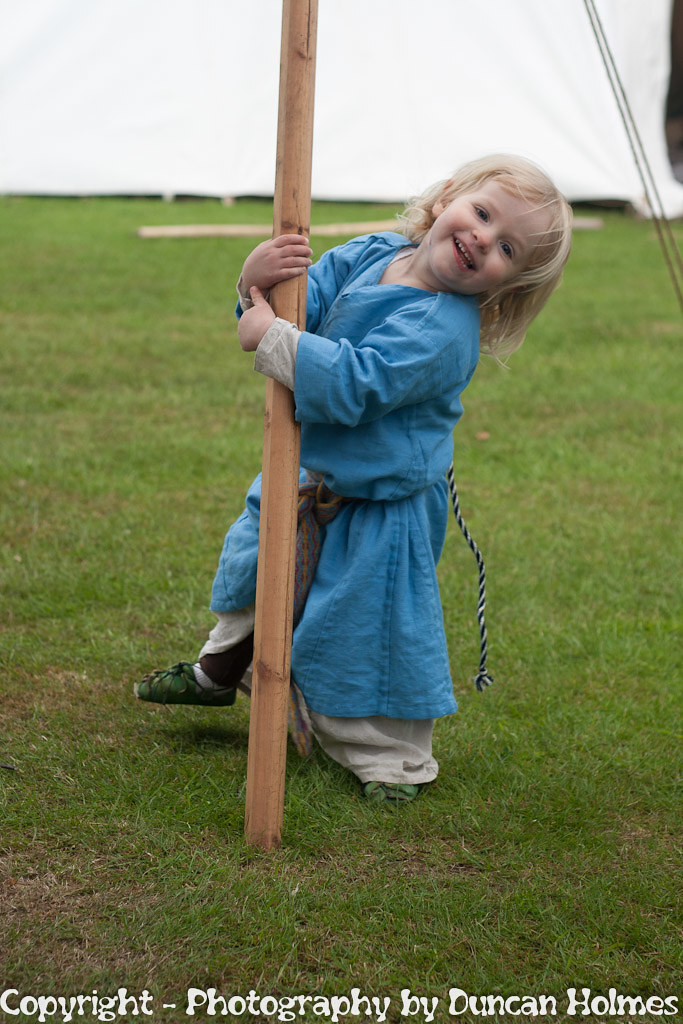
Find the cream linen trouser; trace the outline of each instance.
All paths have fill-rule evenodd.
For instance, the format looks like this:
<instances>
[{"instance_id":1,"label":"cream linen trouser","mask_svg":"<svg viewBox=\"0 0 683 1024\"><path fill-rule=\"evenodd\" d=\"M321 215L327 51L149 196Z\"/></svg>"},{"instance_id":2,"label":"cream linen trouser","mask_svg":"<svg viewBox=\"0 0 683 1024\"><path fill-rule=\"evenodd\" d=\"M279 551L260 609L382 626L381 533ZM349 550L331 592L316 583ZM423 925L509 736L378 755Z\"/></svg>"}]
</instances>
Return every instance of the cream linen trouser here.
<instances>
[{"instance_id":1,"label":"cream linen trouser","mask_svg":"<svg viewBox=\"0 0 683 1024\"><path fill-rule=\"evenodd\" d=\"M379 716L362 718L325 716L306 708L314 735L325 753L359 778L362 783L373 781L418 784L432 781L438 775L438 765L432 754L433 719L419 720L408 720ZM240 611L215 613L218 619L199 655L220 653L229 649L252 632L254 625L254 605ZM251 670L247 671L239 687L245 693L250 694Z\"/></svg>"}]
</instances>

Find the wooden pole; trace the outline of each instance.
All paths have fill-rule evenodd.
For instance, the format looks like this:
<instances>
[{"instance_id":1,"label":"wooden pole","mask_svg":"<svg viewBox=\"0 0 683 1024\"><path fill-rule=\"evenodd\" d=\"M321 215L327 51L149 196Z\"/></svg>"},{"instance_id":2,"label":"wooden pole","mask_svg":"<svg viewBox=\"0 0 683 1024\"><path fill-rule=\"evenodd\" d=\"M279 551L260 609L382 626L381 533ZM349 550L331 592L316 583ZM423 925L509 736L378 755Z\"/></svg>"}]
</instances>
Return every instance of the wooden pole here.
<instances>
[{"instance_id":1,"label":"wooden pole","mask_svg":"<svg viewBox=\"0 0 683 1024\"><path fill-rule=\"evenodd\" d=\"M294 420L293 396L286 387L268 378L266 385L262 486L253 671L247 775L245 831L247 841L268 850L280 844L283 817L292 626L299 459L299 429ZM309 236L317 0L283 0L282 37L273 236L292 233ZM305 327L307 278L303 275L273 287L269 300L277 316Z\"/></svg>"}]
</instances>

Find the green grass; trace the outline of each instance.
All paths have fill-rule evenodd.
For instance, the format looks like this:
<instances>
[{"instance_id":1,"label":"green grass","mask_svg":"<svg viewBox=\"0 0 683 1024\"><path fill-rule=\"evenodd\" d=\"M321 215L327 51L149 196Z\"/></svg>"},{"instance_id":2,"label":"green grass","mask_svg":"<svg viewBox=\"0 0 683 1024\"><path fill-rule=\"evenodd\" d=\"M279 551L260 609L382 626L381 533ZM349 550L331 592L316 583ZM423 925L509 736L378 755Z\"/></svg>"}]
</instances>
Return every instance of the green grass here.
<instances>
[{"instance_id":1,"label":"green grass","mask_svg":"<svg viewBox=\"0 0 683 1024\"><path fill-rule=\"evenodd\" d=\"M195 654L213 620L206 608L220 543L260 462L264 385L236 343L234 281L253 240L139 240L134 233L142 223L268 222L272 211L264 202L219 203L0 198L1 633L0 762L1 826L0 987L36 995L151 990L161 1024L183 1020L186 988L275 995L363 993L391 997L390 1021L401 1020L401 989L440 999L438 1019L446 1020L449 986L475 994L556 994L561 1012L568 987L681 997L680 886L680 564L679 387L681 319L651 225L609 212L602 232L578 232L564 284L506 371L485 359L465 396L466 414L456 432L456 473L464 516L486 557L492 688L480 696L470 684L478 659L475 565L452 522L439 575L459 713L436 726L439 781L415 804L393 815L364 806L353 779L317 751L308 764L289 753L283 846L269 855L246 846L243 836L248 704L224 712L140 705L132 699L132 684L149 668ZM388 217L386 207L316 205L314 222ZM335 239L315 241L317 255Z\"/></svg>"}]
</instances>

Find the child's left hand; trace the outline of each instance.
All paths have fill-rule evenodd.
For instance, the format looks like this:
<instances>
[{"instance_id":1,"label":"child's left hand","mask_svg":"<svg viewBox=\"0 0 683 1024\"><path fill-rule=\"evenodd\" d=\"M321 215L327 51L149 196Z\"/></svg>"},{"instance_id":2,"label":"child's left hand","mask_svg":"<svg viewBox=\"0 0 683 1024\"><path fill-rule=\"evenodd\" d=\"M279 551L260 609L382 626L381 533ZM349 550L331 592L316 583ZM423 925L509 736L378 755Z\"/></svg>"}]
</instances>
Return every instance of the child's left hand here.
<instances>
[{"instance_id":1,"label":"child's left hand","mask_svg":"<svg viewBox=\"0 0 683 1024\"><path fill-rule=\"evenodd\" d=\"M302 236L291 234L285 234L265 241L258 245L245 260L240 277L244 288L248 292L254 285L266 293L276 284L304 274L312 262L312 251L308 244L308 239Z\"/></svg>"},{"instance_id":2,"label":"child's left hand","mask_svg":"<svg viewBox=\"0 0 683 1024\"><path fill-rule=\"evenodd\" d=\"M250 296L254 304L251 308L242 313L238 323L238 337L243 351L255 351L263 337L276 318L273 310L259 289L255 286L250 289Z\"/></svg>"}]
</instances>

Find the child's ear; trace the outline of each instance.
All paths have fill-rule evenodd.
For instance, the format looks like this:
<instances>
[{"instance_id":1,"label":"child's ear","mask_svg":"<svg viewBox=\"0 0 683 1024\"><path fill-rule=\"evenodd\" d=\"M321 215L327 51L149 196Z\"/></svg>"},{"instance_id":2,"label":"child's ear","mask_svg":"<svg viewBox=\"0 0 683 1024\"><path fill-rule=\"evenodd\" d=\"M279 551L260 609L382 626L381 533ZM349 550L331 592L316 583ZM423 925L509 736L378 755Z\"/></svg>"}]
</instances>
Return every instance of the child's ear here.
<instances>
[{"instance_id":1,"label":"child's ear","mask_svg":"<svg viewBox=\"0 0 683 1024\"><path fill-rule=\"evenodd\" d=\"M443 185L440 196L435 202L432 208L432 213L435 218L441 215L450 203L448 196L449 191L453 184L452 179L448 179Z\"/></svg>"}]
</instances>

